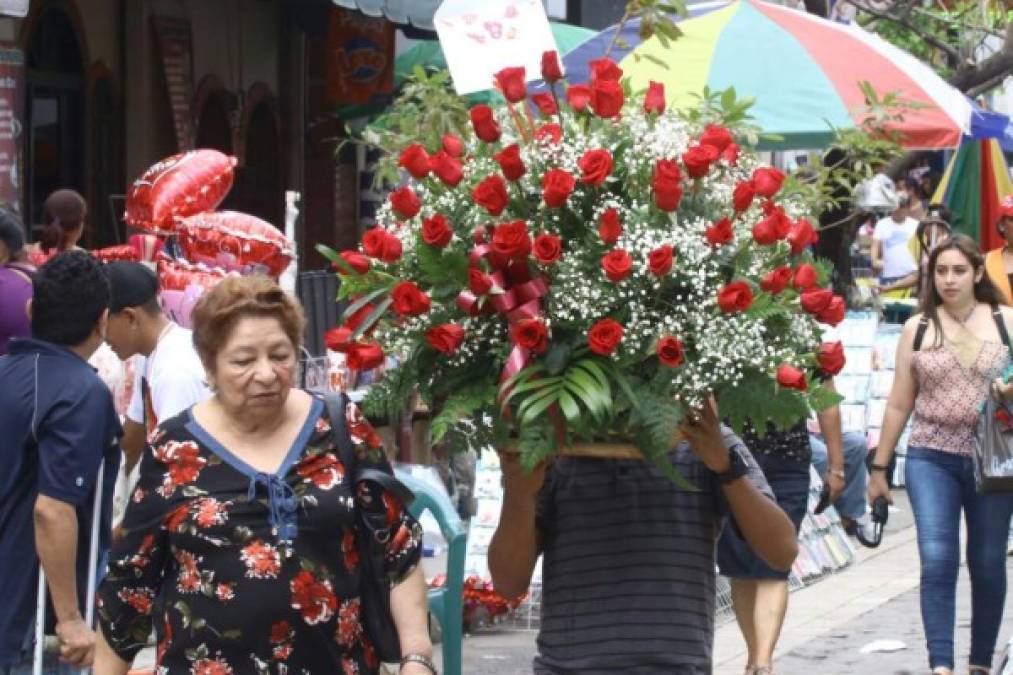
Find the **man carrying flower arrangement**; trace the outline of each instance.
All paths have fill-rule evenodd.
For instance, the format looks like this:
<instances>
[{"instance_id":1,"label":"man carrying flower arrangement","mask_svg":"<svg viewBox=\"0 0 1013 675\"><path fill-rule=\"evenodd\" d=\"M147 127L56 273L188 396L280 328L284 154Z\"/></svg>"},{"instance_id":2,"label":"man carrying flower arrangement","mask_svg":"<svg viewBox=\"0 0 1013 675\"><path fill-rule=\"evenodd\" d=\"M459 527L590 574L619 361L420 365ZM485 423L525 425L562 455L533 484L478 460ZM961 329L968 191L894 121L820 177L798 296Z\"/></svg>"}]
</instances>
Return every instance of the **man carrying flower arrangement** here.
<instances>
[{"instance_id":1,"label":"man carrying flower arrangement","mask_svg":"<svg viewBox=\"0 0 1013 675\"><path fill-rule=\"evenodd\" d=\"M627 672L702 675L711 673L715 594L715 545L728 516L759 557L775 569L789 569L797 553L795 527L773 499L762 473L738 437L717 422L713 407L706 406L696 422L682 426L685 438L670 456L672 465L700 489L695 492L678 489L667 477L646 461L565 457L526 473L515 456L502 455L505 490L501 520L489 548L489 567L496 591L510 598L526 593L538 554L543 554L541 621L534 671L537 675Z\"/></svg>"},{"instance_id":2,"label":"man carrying flower arrangement","mask_svg":"<svg viewBox=\"0 0 1013 675\"><path fill-rule=\"evenodd\" d=\"M714 544L724 514L731 512L765 559L786 568L794 552L789 521L763 494L764 482L742 479L753 465L742 442L715 422L714 400L733 428L772 421L782 429L840 400L818 382L821 323L836 325L844 318L844 301L826 288L830 270L807 250L816 237L797 185L741 147L712 107L684 116L668 108L662 84L624 82L621 69L607 58L592 62L590 82L563 86L555 52L546 52L541 70L548 89L528 97L523 68L506 68L495 76L506 106L475 105L469 112L474 134L444 137L438 148L412 143L398 157L406 178L377 213L377 224L363 236L360 249L337 253L321 246L339 271L342 297L350 301L343 324L329 331L326 342L359 371L377 366L391 352L400 360L363 402L367 414L393 418L416 392L433 412L433 440L453 449L492 447L504 452L514 491L502 525L536 551L539 530L547 558L559 562L549 581L563 594L557 602L573 601L582 559L561 538L585 511L590 519L613 518L618 530L597 540L640 574L638 590L603 586L600 607L611 607L606 598L646 592L652 581L666 584L666 605L636 604L636 622L657 648L636 647L662 664L678 660L708 670ZM602 640L543 632L544 667L578 660ZM609 459L558 461L546 472L543 514L536 530L531 504L542 487L541 468L526 480L515 473L518 462L530 471L552 457L588 454ZM645 628L674 613L696 617L673 635L670 622L662 639ZM620 533L658 543L629 556ZM721 107L740 119L747 107L726 91ZM523 570L499 569L515 591L527 583ZM622 656L621 640L608 649ZM671 648L674 639L694 646Z\"/></svg>"}]
</instances>

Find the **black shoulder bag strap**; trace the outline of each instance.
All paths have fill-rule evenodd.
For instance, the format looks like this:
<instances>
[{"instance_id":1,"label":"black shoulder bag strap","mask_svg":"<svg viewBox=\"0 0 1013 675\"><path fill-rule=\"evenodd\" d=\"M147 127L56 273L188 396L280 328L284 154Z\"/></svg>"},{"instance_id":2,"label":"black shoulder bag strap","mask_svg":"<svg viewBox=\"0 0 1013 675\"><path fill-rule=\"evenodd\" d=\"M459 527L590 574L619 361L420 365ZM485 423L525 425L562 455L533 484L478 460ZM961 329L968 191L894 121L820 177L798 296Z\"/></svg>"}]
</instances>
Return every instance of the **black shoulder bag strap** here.
<instances>
[{"instance_id":1,"label":"black shoulder bag strap","mask_svg":"<svg viewBox=\"0 0 1013 675\"><path fill-rule=\"evenodd\" d=\"M362 569L360 588L363 626L382 662L399 662L402 656L397 628L390 608L391 583L386 574L386 545L395 533L387 523L386 509L382 508L375 513L367 511L359 498L359 484L371 481L396 498L407 508L414 499L414 494L391 474L378 469L359 467L354 447L346 425L347 397L342 393L326 396L325 401L332 430L332 438L351 484L352 493L356 506L355 512L358 547Z\"/></svg>"},{"instance_id":2,"label":"black shoulder bag strap","mask_svg":"<svg viewBox=\"0 0 1013 675\"><path fill-rule=\"evenodd\" d=\"M1007 347L1013 356L1013 345L1011 345L1010 335L1009 334L1003 318L1002 311L998 305L992 305L992 315L1003 344Z\"/></svg>"},{"instance_id":3,"label":"black shoulder bag strap","mask_svg":"<svg viewBox=\"0 0 1013 675\"><path fill-rule=\"evenodd\" d=\"M919 321L914 339L913 347L913 351L919 351L923 341L929 322L928 317L923 315Z\"/></svg>"}]
</instances>

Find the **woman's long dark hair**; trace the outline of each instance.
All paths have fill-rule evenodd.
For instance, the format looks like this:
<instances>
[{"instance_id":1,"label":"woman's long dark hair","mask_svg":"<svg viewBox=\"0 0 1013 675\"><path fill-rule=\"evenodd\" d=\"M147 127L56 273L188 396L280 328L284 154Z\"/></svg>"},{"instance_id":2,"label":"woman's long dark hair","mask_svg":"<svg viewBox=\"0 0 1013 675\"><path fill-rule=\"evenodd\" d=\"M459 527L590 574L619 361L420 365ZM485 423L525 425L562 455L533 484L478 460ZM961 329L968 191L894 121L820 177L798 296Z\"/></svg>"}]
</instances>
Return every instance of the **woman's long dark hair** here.
<instances>
[{"instance_id":1,"label":"woman's long dark hair","mask_svg":"<svg viewBox=\"0 0 1013 675\"><path fill-rule=\"evenodd\" d=\"M941 346L943 333L937 307L944 303L935 286L934 276L939 256L946 251L955 250L962 254L972 265L973 273L982 272L981 279L974 283L973 292L976 301L996 307L1001 302L998 291L984 272L984 258L976 242L968 236L955 233L937 245L930 253L926 271L927 279L920 298L919 311L931 320L936 334L935 346Z\"/></svg>"},{"instance_id":2,"label":"woman's long dark hair","mask_svg":"<svg viewBox=\"0 0 1013 675\"><path fill-rule=\"evenodd\" d=\"M62 189L49 194L43 205L45 223L39 235L39 244L41 249L48 253L52 248L61 251L69 249L71 236L84 221L87 214L87 205L85 200L78 192L68 189Z\"/></svg>"}]
</instances>

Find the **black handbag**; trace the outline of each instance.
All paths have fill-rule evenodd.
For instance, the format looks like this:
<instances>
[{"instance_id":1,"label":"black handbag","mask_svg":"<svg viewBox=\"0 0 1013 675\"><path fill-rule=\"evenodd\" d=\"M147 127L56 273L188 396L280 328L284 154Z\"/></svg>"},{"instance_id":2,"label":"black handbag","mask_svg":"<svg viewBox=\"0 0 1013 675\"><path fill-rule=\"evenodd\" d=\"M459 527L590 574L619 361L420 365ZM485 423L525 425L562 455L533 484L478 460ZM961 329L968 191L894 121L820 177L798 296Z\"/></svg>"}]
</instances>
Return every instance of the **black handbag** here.
<instances>
[{"instance_id":1,"label":"black handbag","mask_svg":"<svg viewBox=\"0 0 1013 675\"><path fill-rule=\"evenodd\" d=\"M405 509L414 501L414 494L390 473L375 468L359 468L354 447L346 426L345 412L348 398L343 394L326 396L326 403L332 429L332 438L350 480L356 503L356 539L361 563L361 615L364 629L381 661L386 663L399 662L402 656L398 632L390 609L390 596L392 582L385 573L386 544L395 533L387 523L386 508L372 510L365 508L359 487L362 483L373 483L400 501Z\"/></svg>"},{"instance_id":2,"label":"black handbag","mask_svg":"<svg viewBox=\"0 0 1013 675\"><path fill-rule=\"evenodd\" d=\"M994 384L990 384L989 391L975 430L975 445L973 459L975 479L978 491L984 493L1013 491L1013 407L1009 402L1002 400L995 389ZM1013 347L1010 347L1010 339L999 309L994 307L993 315L1004 344L1013 352Z\"/></svg>"}]
</instances>

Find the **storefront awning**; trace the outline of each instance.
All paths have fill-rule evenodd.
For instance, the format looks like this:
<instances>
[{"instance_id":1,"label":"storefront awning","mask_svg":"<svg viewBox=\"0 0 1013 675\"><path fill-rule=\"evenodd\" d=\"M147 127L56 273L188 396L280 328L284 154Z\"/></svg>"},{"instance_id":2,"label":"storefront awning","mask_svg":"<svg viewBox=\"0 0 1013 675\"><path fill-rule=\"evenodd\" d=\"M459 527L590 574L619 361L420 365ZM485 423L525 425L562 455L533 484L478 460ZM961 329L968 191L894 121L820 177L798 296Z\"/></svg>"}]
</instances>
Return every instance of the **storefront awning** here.
<instances>
[{"instance_id":1,"label":"storefront awning","mask_svg":"<svg viewBox=\"0 0 1013 675\"><path fill-rule=\"evenodd\" d=\"M441 5L441 0L332 0L336 5L351 9L356 9L369 16L385 18L393 23L412 26L429 31L435 30L433 19L436 9Z\"/></svg>"}]
</instances>

